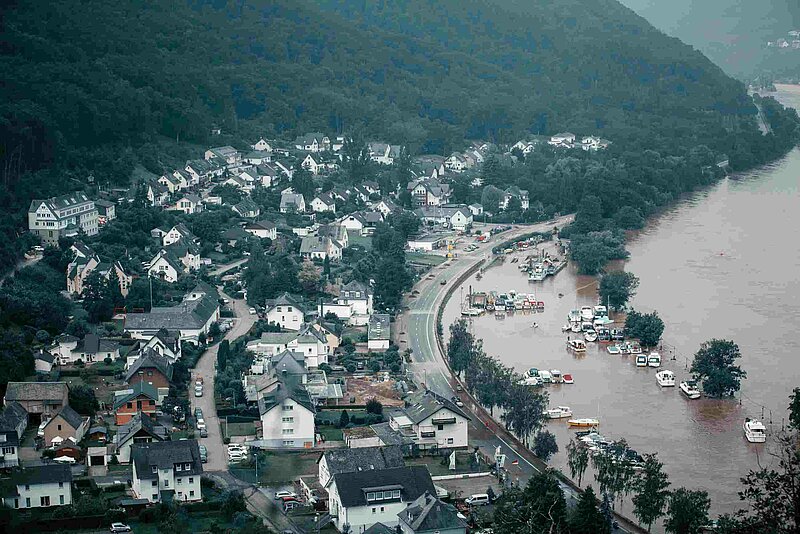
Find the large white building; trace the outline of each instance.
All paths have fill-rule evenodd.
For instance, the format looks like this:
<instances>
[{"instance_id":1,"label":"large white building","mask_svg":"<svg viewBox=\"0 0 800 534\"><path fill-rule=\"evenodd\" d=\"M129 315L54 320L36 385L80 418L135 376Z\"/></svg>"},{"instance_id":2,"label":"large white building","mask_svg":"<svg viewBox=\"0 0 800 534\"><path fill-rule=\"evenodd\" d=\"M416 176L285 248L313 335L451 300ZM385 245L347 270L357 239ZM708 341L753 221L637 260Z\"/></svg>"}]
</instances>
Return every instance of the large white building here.
<instances>
[{"instance_id":1,"label":"large white building","mask_svg":"<svg viewBox=\"0 0 800 534\"><path fill-rule=\"evenodd\" d=\"M40 238L45 244L58 245L59 237L74 237L82 230L88 237L98 234L98 211L94 202L81 192L76 192L44 200L33 200L28 211L28 220L29 230Z\"/></svg>"},{"instance_id":2,"label":"large white building","mask_svg":"<svg viewBox=\"0 0 800 534\"><path fill-rule=\"evenodd\" d=\"M389 412L389 424L390 428L401 435L410 437L420 449L441 448L466 448L468 444L468 428L469 418L464 411L449 400L431 391L426 391L410 398L407 407L394 409Z\"/></svg>"},{"instance_id":3,"label":"large white building","mask_svg":"<svg viewBox=\"0 0 800 534\"><path fill-rule=\"evenodd\" d=\"M284 294L275 299L267 301L267 310L265 316L267 322L275 324L286 330L298 331L304 324L305 310L296 299L287 293Z\"/></svg>"},{"instance_id":4,"label":"large white building","mask_svg":"<svg viewBox=\"0 0 800 534\"><path fill-rule=\"evenodd\" d=\"M303 356L306 367L311 368L316 368L321 364L327 363L331 350L326 336L311 325L305 325L296 332L264 332L259 339L248 342L246 349L259 355L273 356L287 350L304 355Z\"/></svg>"},{"instance_id":5,"label":"large white building","mask_svg":"<svg viewBox=\"0 0 800 534\"><path fill-rule=\"evenodd\" d=\"M315 444L315 425L314 420L315 408L308 392L302 384L294 377L288 374L284 375L280 369L276 369L278 381L273 389L259 398L258 403L260 417L262 428L262 438L265 448L313 448Z\"/></svg>"},{"instance_id":6,"label":"large white building","mask_svg":"<svg viewBox=\"0 0 800 534\"><path fill-rule=\"evenodd\" d=\"M17 509L72 505L71 485L72 481L72 473L69 465L51 464L49 465L31 466L13 472L9 484L2 487L4 491L2 498L6 506Z\"/></svg>"},{"instance_id":7,"label":"large white building","mask_svg":"<svg viewBox=\"0 0 800 534\"><path fill-rule=\"evenodd\" d=\"M132 473L132 489L137 498L147 500L152 503L166 501L188 502L202 500L200 479L203 472L199 448L196 440L179 440L134 444L131 449Z\"/></svg>"}]
</instances>

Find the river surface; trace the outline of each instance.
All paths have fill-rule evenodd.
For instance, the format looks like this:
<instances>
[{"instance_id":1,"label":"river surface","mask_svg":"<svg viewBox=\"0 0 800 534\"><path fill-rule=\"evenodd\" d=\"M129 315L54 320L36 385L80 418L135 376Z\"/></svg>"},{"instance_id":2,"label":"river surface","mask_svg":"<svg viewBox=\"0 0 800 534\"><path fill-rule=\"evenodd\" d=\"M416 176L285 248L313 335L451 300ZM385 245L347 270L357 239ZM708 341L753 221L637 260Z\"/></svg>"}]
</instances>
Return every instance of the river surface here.
<instances>
[{"instance_id":1,"label":"river surface","mask_svg":"<svg viewBox=\"0 0 800 534\"><path fill-rule=\"evenodd\" d=\"M528 368L557 369L574 376L574 385L548 385L551 406L568 405L577 417L599 417L601 434L612 439L623 438L640 453L657 452L673 486L707 490L712 500L712 515L734 511L742 506L737 495L741 479L749 470L770 464L769 445L748 444L742 434L744 417L763 418L770 434L780 431L787 414L788 397L794 387L800 386L800 335L793 330L792 320L800 315L800 239L793 233L800 228L800 149L795 149L782 160L752 172L728 178L708 189L691 195L654 219L628 242L631 257L623 267L638 276L641 282L632 304L639 311L657 310L665 322L662 368L675 371L678 381L688 378L687 366L702 342L714 338L733 339L742 350L741 367L749 373L736 400L687 400L677 388L660 388L655 380L656 369L635 367L633 356L608 355L603 344L591 343L585 355L575 356L566 349L566 336L560 331L570 309L597 304L595 279L577 275L572 266L540 283L529 283L517 264L508 262L488 270L480 281L472 277L463 286L463 296L472 290L533 293L546 304L543 313L518 312L501 319L489 314L472 320L472 332L484 341L486 352L523 374ZM568 474L564 449L572 433L564 421L547 423L562 450L549 462ZM800 108L800 86L780 86L775 96L786 105ZM445 328L459 317L459 294L457 290L444 313ZM590 470L583 479L594 484ZM630 514L631 504L625 503L622 511Z\"/></svg>"}]
</instances>

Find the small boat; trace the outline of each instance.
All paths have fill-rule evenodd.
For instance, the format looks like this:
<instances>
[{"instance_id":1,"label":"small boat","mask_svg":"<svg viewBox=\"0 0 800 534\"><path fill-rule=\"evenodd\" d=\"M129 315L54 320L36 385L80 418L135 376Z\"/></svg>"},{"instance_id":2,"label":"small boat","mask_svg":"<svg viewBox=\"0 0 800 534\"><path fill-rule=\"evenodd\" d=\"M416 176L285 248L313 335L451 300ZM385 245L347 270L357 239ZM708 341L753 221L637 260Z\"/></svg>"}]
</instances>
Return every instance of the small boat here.
<instances>
[{"instance_id":1,"label":"small boat","mask_svg":"<svg viewBox=\"0 0 800 534\"><path fill-rule=\"evenodd\" d=\"M673 372L669 370L663 370L656 373L656 380L659 386L664 387L675 387L675 376Z\"/></svg>"},{"instance_id":2,"label":"small boat","mask_svg":"<svg viewBox=\"0 0 800 534\"><path fill-rule=\"evenodd\" d=\"M561 383L563 380L562 375L560 370L556 369L551 369L550 371L552 383Z\"/></svg>"},{"instance_id":3,"label":"small boat","mask_svg":"<svg viewBox=\"0 0 800 534\"><path fill-rule=\"evenodd\" d=\"M536 368L533 367L528 370L528 376L534 377L538 377L539 375L539 370Z\"/></svg>"},{"instance_id":4,"label":"small boat","mask_svg":"<svg viewBox=\"0 0 800 534\"><path fill-rule=\"evenodd\" d=\"M537 301L535 304L536 309L538 310L542 310L545 308L545 304L544 301Z\"/></svg>"},{"instance_id":5,"label":"small boat","mask_svg":"<svg viewBox=\"0 0 800 534\"><path fill-rule=\"evenodd\" d=\"M629 345L631 354L642 354L642 350L641 346L637 343L634 342Z\"/></svg>"},{"instance_id":6,"label":"small boat","mask_svg":"<svg viewBox=\"0 0 800 534\"><path fill-rule=\"evenodd\" d=\"M570 407L566 406L557 406L559 407L547 409L543 414L549 419L557 419L571 417L573 413Z\"/></svg>"},{"instance_id":7,"label":"small boat","mask_svg":"<svg viewBox=\"0 0 800 534\"><path fill-rule=\"evenodd\" d=\"M651 367L657 368L661 366L661 357L659 353L655 352L651 352L648 357L648 366Z\"/></svg>"},{"instance_id":8,"label":"small boat","mask_svg":"<svg viewBox=\"0 0 800 534\"><path fill-rule=\"evenodd\" d=\"M580 323L576 322L573 322L571 326L571 331L574 333L578 333L582 332Z\"/></svg>"},{"instance_id":9,"label":"small boat","mask_svg":"<svg viewBox=\"0 0 800 534\"><path fill-rule=\"evenodd\" d=\"M697 399L701 397L701 394L696 382L692 380L690 381L682 381L679 386L680 390L690 399Z\"/></svg>"},{"instance_id":10,"label":"small boat","mask_svg":"<svg viewBox=\"0 0 800 534\"><path fill-rule=\"evenodd\" d=\"M594 331L594 326L591 322L585 321L581 323L581 329L583 332Z\"/></svg>"},{"instance_id":11,"label":"small boat","mask_svg":"<svg viewBox=\"0 0 800 534\"><path fill-rule=\"evenodd\" d=\"M486 306L486 310L490 312L493 312L495 309L494 303L492 302L488 302Z\"/></svg>"},{"instance_id":12,"label":"small boat","mask_svg":"<svg viewBox=\"0 0 800 534\"><path fill-rule=\"evenodd\" d=\"M528 376L519 381L519 385L532 386L542 386L542 380L537 376Z\"/></svg>"},{"instance_id":13,"label":"small boat","mask_svg":"<svg viewBox=\"0 0 800 534\"><path fill-rule=\"evenodd\" d=\"M620 348L618 345L609 345L606 349L608 353L613 355L617 355L621 353Z\"/></svg>"},{"instance_id":14,"label":"small boat","mask_svg":"<svg viewBox=\"0 0 800 534\"><path fill-rule=\"evenodd\" d=\"M573 323L580 322L581 320L581 314L579 310L574 309L569 312L568 317L568 322Z\"/></svg>"},{"instance_id":15,"label":"small boat","mask_svg":"<svg viewBox=\"0 0 800 534\"><path fill-rule=\"evenodd\" d=\"M518 298L514 300L514 309L517 310L522 310L524 306L523 301L524 303L524 301Z\"/></svg>"},{"instance_id":16,"label":"small boat","mask_svg":"<svg viewBox=\"0 0 800 534\"><path fill-rule=\"evenodd\" d=\"M766 440L766 429L763 423L754 419L746 418L743 424L744 435L748 442L753 443L764 443Z\"/></svg>"},{"instance_id":17,"label":"small boat","mask_svg":"<svg viewBox=\"0 0 800 534\"><path fill-rule=\"evenodd\" d=\"M636 358L635 362L637 367L647 367L648 365L648 357L642 354L639 354Z\"/></svg>"},{"instance_id":18,"label":"small boat","mask_svg":"<svg viewBox=\"0 0 800 534\"><path fill-rule=\"evenodd\" d=\"M563 382L566 384L573 384L574 382L574 380L571 374L564 374L563 377Z\"/></svg>"},{"instance_id":19,"label":"small boat","mask_svg":"<svg viewBox=\"0 0 800 534\"><path fill-rule=\"evenodd\" d=\"M562 332L566 332L571 330L572 326L570 324L566 324L562 326Z\"/></svg>"},{"instance_id":20,"label":"small boat","mask_svg":"<svg viewBox=\"0 0 800 534\"><path fill-rule=\"evenodd\" d=\"M531 328L537 328L539 327L538 323L535 322L531 324Z\"/></svg>"},{"instance_id":21,"label":"small boat","mask_svg":"<svg viewBox=\"0 0 800 534\"><path fill-rule=\"evenodd\" d=\"M599 426L600 423L598 419L594 418L580 418L578 419L569 419L567 424L571 427L583 427L581 428L594 427Z\"/></svg>"},{"instance_id":22,"label":"small boat","mask_svg":"<svg viewBox=\"0 0 800 534\"><path fill-rule=\"evenodd\" d=\"M568 347L575 352L586 352L586 345L584 341L575 339L576 340L569 340L567 343Z\"/></svg>"},{"instance_id":23,"label":"small boat","mask_svg":"<svg viewBox=\"0 0 800 534\"><path fill-rule=\"evenodd\" d=\"M588 306L585 306L581 308L580 312L582 320L590 322L592 322L594 318L594 312L592 307Z\"/></svg>"},{"instance_id":24,"label":"small boat","mask_svg":"<svg viewBox=\"0 0 800 534\"><path fill-rule=\"evenodd\" d=\"M539 371L539 379L540 377L542 383L547 384L552 383L552 376L550 372L546 370L543 370Z\"/></svg>"},{"instance_id":25,"label":"small boat","mask_svg":"<svg viewBox=\"0 0 800 534\"><path fill-rule=\"evenodd\" d=\"M593 330L592 330L584 332L584 337L587 342L593 342L597 341L598 337L598 334Z\"/></svg>"},{"instance_id":26,"label":"small boat","mask_svg":"<svg viewBox=\"0 0 800 534\"><path fill-rule=\"evenodd\" d=\"M622 343L624 344L618 345L620 353L621 354L626 355L631 353L629 346L625 343Z\"/></svg>"},{"instance_id":27,"label":"small boat","mask_svg":"<svg viewBox=\"0 0 800 534\"><path fill-rule=\"evenodd\" d=\"M463 316L470 317L474 317L479 316L482 314L482 310L478 308L470 307L471 308L466 308L461 311L461 315Z\"/></svg>"},{"instance_id":28,"label":"small boat","mask_svg":"<svg viewBox=\"0 0 800 534\"><path fill-rule=\"evenodd\" d=\"M596 328L595 331L597 332L598 336L598 341L601 342L610 342L611 340L610 331L606 328L601 327L600 329Z\"/></svg>"},{"instance_id":29,"label":"small boat","mask_svg":"<svg viewBox=\"0 0 800 534\"><path fill-rule=\"evenodd\" d=\"M599 306L594 306L593 310L595 319L596 318L606 317L608 316L608 312L606 306L598 305Z\"/></svg>"},{"instance_id":30,"label":"small boat","mask_svg":"<svg viewBox=\"0 0 800 534\"><path fill-rule=\"evenodd\" d=\"M623 341L624 339L624 330L620 329L612 329L611 332L611 336L612 340L617 341Z\"/></svg>"}]
</instances>

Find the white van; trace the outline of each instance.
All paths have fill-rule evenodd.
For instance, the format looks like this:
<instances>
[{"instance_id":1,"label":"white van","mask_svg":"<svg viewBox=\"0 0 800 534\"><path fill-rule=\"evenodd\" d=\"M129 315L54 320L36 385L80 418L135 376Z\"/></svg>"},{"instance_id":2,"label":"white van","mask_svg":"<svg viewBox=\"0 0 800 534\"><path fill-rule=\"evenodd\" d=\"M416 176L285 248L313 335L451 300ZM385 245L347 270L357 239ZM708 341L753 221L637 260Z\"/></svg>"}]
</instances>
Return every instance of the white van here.
<instances>
[{"instance_id":1,"label":"white van","mask_svg":"<svg viewBox=\"0 0 800 534\"><path fill-rule=\"evenodd\" d=\"M490 500L488 494L474 494L469 497L465 499L465 503L471 506L479 506L486 505L490 504Z\"/></svg>"}]
</instances>

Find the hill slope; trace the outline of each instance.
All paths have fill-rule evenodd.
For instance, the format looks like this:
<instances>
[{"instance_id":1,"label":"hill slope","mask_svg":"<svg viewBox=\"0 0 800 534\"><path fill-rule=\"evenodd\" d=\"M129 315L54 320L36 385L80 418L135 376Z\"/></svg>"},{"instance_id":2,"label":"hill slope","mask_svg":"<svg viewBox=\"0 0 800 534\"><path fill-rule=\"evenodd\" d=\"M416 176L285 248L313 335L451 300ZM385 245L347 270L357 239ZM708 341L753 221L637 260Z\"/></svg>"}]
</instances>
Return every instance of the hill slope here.
<instances>
[{"instance_id":1,"label":"hill slope","mask_svg":"<svg viewBox=\"0 0 800 534\"><path fill-rule=\"evenodd\" d=\"M541 0L534 3L512 0L400 0L389 2L286 0L231 2L194 0L180 3L139 2L131 0L97 3L90 9L77 0L19 1L3 7L0 64L5 83L0 85L0 204L16 210L16 222L32 196L49 195L79 184L90 171L102 183L125 182L136 163L160 173L164 138L188 153L187 143L207 144L211 125L220 124L233 144L256 134L288 137L304 131L357 132L408 145L413 151L447 153L469 137L508 142L526 134L572 130L579 134L597 134L614 141L614 151L654 148L665 154L682 153L688 147L705 144L717 153L729 153L747 144L740 134L754 132L753 107L743 88L694 49L666 36L614 0ZM1 230L12 237L14 224L7 219Z\"/></svg>"}]
</instances>

